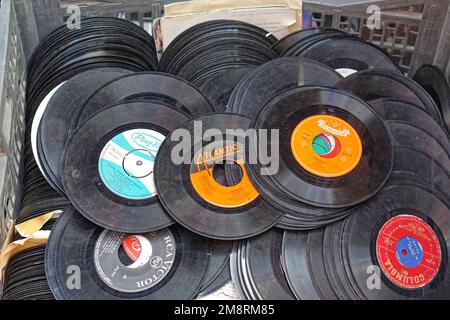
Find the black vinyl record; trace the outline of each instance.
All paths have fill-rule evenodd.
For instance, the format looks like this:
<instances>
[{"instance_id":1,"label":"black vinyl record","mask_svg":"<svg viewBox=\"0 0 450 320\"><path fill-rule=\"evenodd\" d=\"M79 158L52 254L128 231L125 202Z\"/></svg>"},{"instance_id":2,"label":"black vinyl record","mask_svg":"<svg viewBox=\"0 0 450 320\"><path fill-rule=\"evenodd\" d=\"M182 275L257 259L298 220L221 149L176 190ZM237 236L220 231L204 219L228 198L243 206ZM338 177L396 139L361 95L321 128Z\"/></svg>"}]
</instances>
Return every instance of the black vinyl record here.
<instances>
[{"instance_id":1,"label":"black vinyl record","mask_svg":"<svg viewBox=\"0 0 450 320\"><path fill-rule=\"evenodd\" d=\"M309 59L312 59L325 64L335 70L344 69L348 69L358 71L368 69L379 69L390 70L399 73L402 71L397 64L393 61L389 55L382 51L379 47L364 41L357 37L340 37L338 38L331 38L316 42L300 51L296 55Z\"/></svg>"},{"instance_id":2,"label":"black vinyl record","mask_svg":"<svg viewBox=\"0 0 450 320\"><path fill-rule=\"evenodd\" d=\"M450 140L444 129L427 113L415 105L400 100L384 99L379 99L368 102L383 119L389 122L391 121L398 122L404 122L421 129L433 137L450 156Z\"/></svg>"},{"instance_id":3,"label":"black vinyl record","mask_svg":"<svg viewBox=\"0 0 450 320\"><path fill-rule=\"evenodd\" d=\"M232 281L231 277L229 259L227 263L225 266L222 270L217 276L208 286L201 290L198 297L201 298L205 297L212 294L216 292L225 286Z\"/></svg>"},{"instance_id":4,"label":"black vinyl record","mask_svg":"<svg viewBox=\"0 0 450 320\"><path fill-rule=\"evenodd\" d=\"M281 39L276 42L272 47L281 57L286 50L298 43L308 38L316 36L321 34L328 33L344 33L340 31L334 29L326 28L311 28L307 29L301 30L293 32Z\"/></svg>"},{"instance_id":5,"label":"black vinyl record","mask_svg":"<svg viewBox=\"0 0 450 320\"><path fill-rule=\"evenodd\" d=\"M204 236L224 240L232 240L250 237L261 233L275 225L282 218L282 213L265 202L261 197L248 179L244 166L244 160L243 156L245 147L245 133L250 123L250 119L236 114L216 113L194 118L172 133L170 138L166 139L162 145L156 160L155 173L155 181L159 198L166 209L175 220L192 231ZM242 178L238 184L232 185L224 184L216 179L216 175L225 165L229 165L242 172ZM182 159L172 159L173 153L182 156ZM184 150L180 150L180 138ZM200 125L202 131L198 131Z\"/></svg>"},{"instance_id":6,"label":"black vinyl record","mask_svg":"<svg viewBox=\"0 0 450 320\"><path fill-rule=\"evenodd\" d=\"M121 233L101 228L79 215L74 208L69 208L57 221L50 236L46 252L46 272L51 289L57 300L108 300L129 299L152 300L187 300L195 297L202 282L209 263L208 252L210 243L181 228L173 227L154 232L134 235Z\"/></svg>"},{"instance_id":7,"label":"black vinyl record","mask_svg":"<svg viewBox=\"0 0 450 320\"><path fill-rule=\"evenodd\" d=\"M62 194L64 194L61 181L61 160L65 142L68 138L68 128L73 115L77 113L77 111L86 101L89 96L102 86L114 79L131 72L127 70L108 68L100 68L80 73L64 83L51 99L48 103L39 125L37 133L37 148L40 162L44 171L43 173L51 185Z\"/></svg>"},{"instance_id":8,"label":"black vinyl record","mask_svg":"<svg viewBox=\"0 0 450 320\"><path fill-rule=\"evenodd\" d=\"M387 124L388 125L393 138L394 145L400 147L407 147L413 149L429 156L434 159L448 171L450 167L450 161L448 153L440 145L435 139L426 132L420 128L415 127L407 123L395 121L388 121Z\"/></svg>"},{"instance_id":9,"label":"black vinyl record","mask_svg":"<svg viewBox=\"0 0 450 320\"><path fill-rule=\"evenodd\" d=\"M222 271L229 268L229 257L232 247L232 241L211 240L211 249L209 255L210 262L201 287L199 294L201 296L205 296L214 291L228 280L230 279L222 276L227 273Z\"/></svg>"},{"instance_id":10,"label":"black vinyl record","mask_svg":"<svg viewBox=\"0 0 450 320\"><path fill-rule=\"evenodd\" d=\"M234 283L240 283L236 286L244 288L245 296L240 298L251 300L293 300L295 299L290 289L285 277L281 261L281 252L283 233L281 230L273 229L256 237L242 241L240 245L233 248L238 251L234 253L230 262L232 270L236 270L238 272L232 272L232 278Z\"/></svg>"},{"instance_id":11,"label":"black vinyl record","mask_svg":"<svg viewBox=\"0 0 450 320\"><path fill-rule=\"evenodd\" d=\"M247 154L247 159L258 159L258 164L245 164L251 180L262 196L273 205L286 212L298 213L302 203L329 208L342 208L357 204L369 198L381 189L388 178L393 164L393 151L390 135L383 121L372 108L353 95L331 88L306 86L285 91L271 100L252 123L252 127L257 130L265 129L269 132L279 133L279 162L278 171L264 165L259 156L277 147L271 139L259 143L258 154ZM257 152L249 148L249 152Z\"/></svg>"},{"instance_id":12,"label":"black vinyl record","mask_svg":"<svg viewBox=\"0 0 450 320\"><path fill-rule=\"evenodd\" d=\"M450 134L450 87L449 82L445 75L438 67L431 65L424 65L417 71L413 78L416 82L420 84L431 96L440 109L444 120L444 123L448 133Z\"/></svg>"},{"instance_id":13,"label":"black vinyl record","mask_svg":"<svg viewBox=\"0 0 450 320\"><path fill-rule=\"evenodd\" d=\"M414 185L404 184L388 186L378 195L366 203L355 208L355 213L345 223L342 233L346 272L361 296L367 299L378 299L387 300L410 299L414 300L421 299L449 299L450 287L450 277L448 267L448 250L450 242L450 209L430 192ZM372 274L377 266L381 277L380 281L368 281L368 269Z\"/></svg>"},{"instance_id":14,"label":"black vinyl record","mask_svg":"<svg viewBox=\"0 0 450 320\"><path fill-rule=\"evenodd\" d=\"M284 90L305 85L332 86L339 82L342 78L339 74L327 66L311 60L288 57L275 59L257 68L240 82L233 92L228 105L227 111L241 114L249 117L254 118L269 100L274 96Z\"/></svg>"},{"instance_id":15,"label":"black vinyl record","mask_svg":"<svg viewBox=\"0 0 450 320\"><path fill-rule=\"evenodd\" d=\"M282 56L298 56L306 49L310 47L315 44L322 42L326 40L330 40L334 41L338 39L347 39L349 38L353 40L354 36L348 34L340 31L330 31L328 32L319 34L306 37L295 43L283 52Z\"/></svg>"},{"instance_id":16,"label":"black vinyl record","mask_svg":"<svg viewBox=\"0 0 450 320\"><path fill-rule=\"evenodd\" d=\"M286 231L283 237L282 258L287 280L291 288L297 299L302 300L336 300L337 297L329 280L323 257L323 249L324 229L316 229L308 232L300 232Z\"/></svg>"},{"instance_id":17,"label":"black vinyl record","mask_svg":"<svg viewBox=\"0 0 450 320\"><path fill-rule=\"evenodd\" d=\"M215 112L222 112L226 110L228 102L233 91L237 84L255 68L251 67L242 67L240 68L235 68L227 70L213 77L204 84L200 89L206 96L210 101L214 108Z\"/></svg>"},{"instance_id":18,"label":"black vinyl record","mask_svg":"<svg viewBox=\"0 0 450 320\"><path fill-rule=\"evenodd\" d=\"M136 73L124 76L107 83L90 96L85 104L77 115L73 118L72 128L76 128L85 122L94 113L106 106L123 102L138 101L146 100L153 101L157 101L177 108L190 116L194 116L213 111L214 110L211 104L201 91L186 81L175 76L156 72L148 72L144 73Z\"/></svg>"},{"instance_id":19,"label":"black vinyl record","mask_svg":"<svg viewBox=\"0 0 450 320\"><path fill-rule=\"evenodd\" d=\"M138 233L154 231L175 223L166 213L159 201L154 186L154 161L159 148L166 136L172 131L188 120L188 116L180 110L150 102L131 102L106 108L95 115L76 131L65 147L63 159L63 186L70 201L86 218L103 227L122 232Z\"/></svg>"},{"instance_id":20,"label":"black vinyl record","mask_svg":"<svg viewBox=\"0 0 450 320\"><path fill-rule=\"evenodd\" d=\"M445 167L438 162L428 154L423 152L418 151L410 147L399 147L395 146L393 172L389 181L395 180L399 180L396 175L392 176L395 173L400 173L405 181L408 180L416 182L421 185L425 186L445 203L450 204L450 167Z\"/></svg>"},{"instance_id":21,"label":"black vinyl record","mask_svg":"<svg viewBox=\"0 0 450 320\"><path fill-rule=\"evenodd\" d=\"M442 125L442 118L438 107L428 93L419 85L411 79L399 73L387 70L370 69L358 72L340 81L336 86L336 88L349 91L361 97L367 101L383 98L402 100L411 103L420 107L429 113L438 123Z\"/></svg>"}]
</instances>

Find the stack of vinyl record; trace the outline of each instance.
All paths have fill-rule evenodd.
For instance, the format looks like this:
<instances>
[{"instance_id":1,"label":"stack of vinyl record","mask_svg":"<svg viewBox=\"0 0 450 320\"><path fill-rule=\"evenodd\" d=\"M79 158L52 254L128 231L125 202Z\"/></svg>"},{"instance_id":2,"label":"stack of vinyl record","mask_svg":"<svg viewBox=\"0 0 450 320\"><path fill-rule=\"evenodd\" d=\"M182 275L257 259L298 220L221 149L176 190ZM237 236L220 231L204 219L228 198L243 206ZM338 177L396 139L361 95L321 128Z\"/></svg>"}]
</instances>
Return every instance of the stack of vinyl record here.
<instances>
[{"instance_id":1,"label":"stack of vinyl record","mask_svg":"<svg viewBox=\"0 0 450 320\"><path fill-rule=\"evenodd\" d=\"M39 44L29 62L27 91L26 96L27 104L26 115L24 189L21 209L18 214L17 222L22 222L40 214L55 210L63 209L69 202L61 196L61 189L49 179L45 180L41 173L48 162L36 161L38 157L37 137L40 133L38 129L42 116L47 107L70 103L73 96L84 93L73 91L72 97L64 96L60 90L67 80L84 71L101 67L118 68L114 69L117 73L124 72L152 70L157 69L157 61L154 41L146 32L132 23L124 20L112 18L89 18L81 20L79 29L71 29L64 25L52 32ZM60 126L57 122L48 123L44 126ZM55 141L51 141L47 144L52 145Z\"/></svg>"},{"instance_id":2,"label":"stack of vinyl record","mask_svg":"<svg viewBox=\"0 0 450 320\"><path fill-rule=\"evenodd\" d=\"M190 299L207 294L232 278L241 299L412 299L449 298L448 260L450 213L450 139L444 126L448 117L450 89L439 70L425 65L413 80L403 75L397 65L381 49L335 30L303 30L276 42L265 31L241 22L213 21L194 26L173 41L162 58L159 72L141 72L110 65L77 73L60 86L47 101L40 118L33 123L32 141L39 169L54 188L71 202L53 227L46 250L45 265L49 286L56 299ZM71 273L67 266L79 266L80 290L72 290L66 285Z\"/></svg>"},{"instance_id":3,"label":"stack of vinyl record","mask_svg":"<svg viewBox=\"0 0 450 320\"><path fill-rule=\"evenodd\" d=\"M3 289L2 298L4 300L52 300L53 296L48 284L45 272L45 245L41 245L21 252L12 257L5 272L5 281Z\"/></svg>"},{"instance_id":4,"label":"stack of vinyl record","mask_svg":"<svg viewBox=\"0 0 450 320\"><path fill-rule=\"evenodd\" d=\"M100 67L113 67L136 71L156 70L158 64L154 41L152 37L141 28L126 20L115 18L104 18L97 17L81 19L79 28L70 28L65 24L48 35L36 48L28 64L27 107L27 118L32 117L40 103L51 90L64 81L81 72Z\"/></svg>"},{"instance_id":5,"label":"stack of vinyl record","mask_svg":"<svg viewBox=\"0 0 450 320\"><path fill-rule=\"evenodd\" d=\"M404 76L394 68L382 68L369 64L347 65L331 63L327 59L354 49L349 44L346 51L339 43L349 42L348 37L330 30L307 30L292 35L276 44L277 51L294 46L303 38L325 39L298 46L298 53L305 52L310 48L327 46L339 52L313 56L319 62L324 62L333 69L352 68L352 74L328 87L319 87L317 82L304 86L270 92L275 87L272 83L260 89L258 99L264 99L263 93L269 92L270 98L259 104L239 100L247 90L252 90L252 76L247 77L247 86L237 87L242 93L233 95L228 108L243 114L257 114L250 126L259 129L280 129L280 170L273 175L263 161L246 166L250 179L263 197L273 205L287 213L278 227L294 230L284 232L283 240L276 240L276 234L264 233L268 240L260 247L268 249L252 251L252 242L257 243L257 238L243 241L236 245L231 256L231 274L240 296L247 299L286 299L291 294L300 300L414 299L449 299L448 251L450 238L448 227L450 220L449 137L446 124L450 87L442 72L432 66L424 66L418 70L413 80ZM293 231L310 228L304 204L313 205L316 217L337 217L336 222L329 220L317 229L319 220L314 218L315 227L308 231ZM344 217L326 210L347 205ZM360 61L371 55L357 55ZM361 144L350 137L355 133ZM271 149L270 139L263 148ZM348 52L348 60L354 60L352 53ZM261 266L254 262L270 261ZM341 177L335 170L344 170Z\"/></svg>"},{"instance_id":6,"label":"stack of vinyl record","mask_svg":"<svg viewBox=\"0 0 450 320\"><path fill-rule=\"evenodd\" d=\"M275 58L277 54L271 47L277 39L263 29L247 23L229 20L216 20L198 24L183 32L172 41L164 52L160 62L160 71L177 75L189 81L198 86L202 86L213 77L236 68L258 66Z\"/></svg>"}]
</instances>

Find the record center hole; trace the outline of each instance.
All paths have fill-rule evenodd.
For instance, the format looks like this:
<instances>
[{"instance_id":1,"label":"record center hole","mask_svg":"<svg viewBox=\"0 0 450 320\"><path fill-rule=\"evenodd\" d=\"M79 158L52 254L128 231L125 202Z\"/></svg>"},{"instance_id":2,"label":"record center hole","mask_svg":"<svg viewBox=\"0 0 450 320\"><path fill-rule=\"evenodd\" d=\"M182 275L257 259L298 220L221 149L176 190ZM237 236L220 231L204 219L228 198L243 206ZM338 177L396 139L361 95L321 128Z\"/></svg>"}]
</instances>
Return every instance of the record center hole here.
<instances>
[{"instance_id":1,"label":"record center hole","mask_svg":"<svg viewBox=\"0 0 450 320\"><path fill-rule=\"evenodd\" d=\"M225 187L232 187L238 184L242 181L243 177L243 173L242 169L240 165L236 163L223 163L221 164L215 164L212 169L212 175L215 181L221 185ZM226 171L233 174L232 175L234 179L235 177L236 181L230 181L226 177Z\"/></svg>"},{"instance_id":2,"label":"record center hole","mask_svg":"<svg viewBox=\"0 0 450 320\"><path fill-rule=\"evenodd\" d=\"M402 251L402 255L406 256L408 254L406 249L403 249Z\"/></svg>"},{"instance_id":3,"label":"record center hole","mask_svg":"<svg viewBox=\"0 0 450 320\"><path fill-rule=\"evenodd\" d=\"M322 133L315 136L312 142L312 147L315 153L322 158L329 158L327 159L333 158L337 156L341 150L341 143L339 139L335 136L328 133Z\"/></svg>"},{"instance_id":4,"label":"record center hole","mask_svg":"<svg viewBox=\"0 0 450 320\"><path fill-rule=\"evenodd\" d=\"M127 267L132 265L139 257L141 250L141 245L139 239L133 236L129 236L125 238L124 238L119 248L118 252L118 256L119 260L123 265Z\"/></svg>"}]
</instances>

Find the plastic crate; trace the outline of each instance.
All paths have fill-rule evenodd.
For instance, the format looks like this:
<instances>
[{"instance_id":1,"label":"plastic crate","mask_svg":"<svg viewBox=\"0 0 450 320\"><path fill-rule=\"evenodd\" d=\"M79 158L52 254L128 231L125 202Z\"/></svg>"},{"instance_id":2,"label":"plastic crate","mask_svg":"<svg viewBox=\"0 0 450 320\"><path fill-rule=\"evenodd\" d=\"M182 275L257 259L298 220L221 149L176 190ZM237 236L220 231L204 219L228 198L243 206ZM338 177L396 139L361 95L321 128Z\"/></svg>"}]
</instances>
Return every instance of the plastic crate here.
<instances>
[{"instance_id":1,"label":"plastic crate","mask_svg":"<svg viewBox=\"0 0 450 320\"><path fill-rule=\"evenodd\" d=\"M326 27L333 28L357 35L366 40L380 46L390 53L401 66L404 71L414 73L422 64L435 64L445 71L448 77L450 73L450 66L449 62L450 52L450 0L424 0L418 1L410 0L370 1L354 0L304 0L304 27ZM367 27L367 20L373 13L368 13L368 7L376 4L381 10L381 28L372 30Z\"/></svg>"},{"instance_id":2,"label":"plastic crate","mask_svg":"<svg viewBox=\"0 0 450 320\"><path fill-rule=\"evenodd\" d=\"M113 1L91 1L67 0L62 2L61 13L65 20L67 19L68 10L70 5L76 5L80 7L82 16L87 17L103 16L116 17L128 20L142 27L152 35L152 23L154 19L162 16L164 12L164 5L175 1L165 1L131 0Z\"/></svg>"},{"instance_id":3,"label":"plastic crate","mask_svg":"<svg viewBox=\"0 0 450 320\"><path fill-rule=\"evenodd\" d=\"M20 189L20 167L23 148L24 130L25 94L26 63L17 21L15 10L10 0L2 0L0 4L0 222L1 228L0 239L2 243L7 233L6 231L10 225L11 218L18 206L21 194Z\"/></svg>"}]
</instances>

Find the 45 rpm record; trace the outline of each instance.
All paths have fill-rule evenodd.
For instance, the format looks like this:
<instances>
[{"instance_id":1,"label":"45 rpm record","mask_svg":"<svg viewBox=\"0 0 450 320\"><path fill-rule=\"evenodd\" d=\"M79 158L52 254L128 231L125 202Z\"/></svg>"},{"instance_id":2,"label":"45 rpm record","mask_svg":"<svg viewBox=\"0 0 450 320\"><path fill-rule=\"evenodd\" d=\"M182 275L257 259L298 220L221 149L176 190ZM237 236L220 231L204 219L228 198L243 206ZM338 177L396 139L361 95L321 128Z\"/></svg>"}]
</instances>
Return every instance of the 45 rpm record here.
<instances>
[{"instance_id":1,"label":"45 rpm record","mask_svg":"<svg viewBox=\"0 0 450 320\"><path fill-rule=\"evenodd\" d=\"M278 229L273 229L254 238L241 241L241 243L233 248L234 251L230 259L230 263L232 271L232 278L237 287L241 288L244 295L240 298L250 300L293 300L295 299L286 280L280 258L282 253L281 250L281 244L283 236L283 232Z\"/></svg>"},{"instance_id":2,"label":"45 rpm record","mask_svg":"<svg viewBox=\"0 0 450 320\"><path fill-rule=\"evenodd\" d=\"M50 236L46 251L46 272L51 289L57 300L109 300L128 299L151 300L177 300L194 299L201 284L209 262L208 254L209 242L201 239L188 231L178 227L173 227L154 232L139 234L127 234L104 229L90 222L77 213L71 206L62 215L56 223ZM79 276L78 287L74 276L75 271ZM69 282L73 287L68 286Z\"/></svg>"},{"instance_id":3,"label":"45 rpm record","mask_svg":"<svg viewBox=\"0 0 450 320\"><path fill-rule=\"evenodd\" d=\"M389 122L400 122L407 123L426 132L435 139L446 152L450 155L450 141L444 129L427 113L418 107L409 103L400 100L386 99L379 99L368 102L383 119Z\"/></svg>"},{"instance_id":4,"label":"45 rpm record","mask_svg":"<svg viewBox=\"0 0 450 320\"><path fill-rule=\"evenodd\" d=\"M405 180L411 180L425 186L443 201L447 204L450 203L450 174L449 167L444 167L434 159L429 154L421 152L409 147L395 147L395 151L393 173L397 172L402 174ZM391 175L389 181L395 179L399 180Z\"/></svg>"},{"instance_id":5,"label":"45 rpm record","mask_svg":"<svg viewBox=\"0 0 450 320\"><path fill-rule=\"evenodd\" d=\"M272 227L279 221L283 214L265 202L259 195L248 178L244 166L245 133L250 123L250 119L236 114L221 114L217 113L201 116L193 119L185 124L178 130L172 133L170 139L166 139L160 149L156 160L155 173L156 187L160 200L171 216L178 222L192 231L207 237L225 240L230 240L246 238L259 234ZM216 178L216 171L220 171L226 164L238 168L242 171L242 178L239 183L230 185L219 182ZM184 147L182 159L173 159L172 154L179 154L180 145ZM183 141L179 142L181 133Z\"/></svg>"},{"instance_id":6,"label":"45 rpm record","mask_svg":"<svg viewBox=\"0 0 450 320\"><path fill-rule=\"evenodd\" d=\"M316 206L332 208L343 208L363 202L380 190L388 178L393 164L393 149L389 132L383 121L370 106L351 94L330 88L306 86L287 90L273 98L264 108L252 123L253 129L279 133L279 168L277 172L263 165L263 159L259 156L277 147L271 139L260 141L258 155L253 148L249 148L246 157L250 159L258 159L256 164L245 164L250 178L261 195L281 210L295 210L297 203L305 203Z\"/></svg>"},{"instance_id":7,"label":"45 rpm record","mask_svg":"<svg viewBox=\"0 0 450 320\"><path fill-rule=\"evenodd\" d=\"M231 96L227 109L227 111L241 114L249 117L254 118L264 106L274 95L278 94L284 90L305 85L332 86L339 82L342 78L339 74L327 66L311 60L295 58L290 57L275 59L257 68L240 82L236 87Z\"/></svg>"},{"instance_id":8,"label":"45 rpm record","mask_svg":"<svg viewBox=\"0 0 450 320\"><path fill-rule=\"evenodd\" d=\"M138 233L154 231L170 225L174 222L166 213L158 199L154 184L154 162L160 146L169 133L188 120L188 116L183 112L174 108L149 102L132 102L106 108L95 115L77 130L65 147L63 159L63 186L69 199L81 214L93 222L103 227L121 232Z\"/></svg>"},{"instance_id":9,"label":"45 rpm record","mask_svg":"<svg viewBox=\"0 0 450 320\"><path fill-rule=\"evenodd\" d=\"M102 108L109 105L125 102L140 100L152 100L161 101L178 109L190 116L194 116L210 112L214 110L211 104L201 91L186 81L182 79L172 75L154 72L148 72L144 73L136 73L119 78L110 82L99 89L89 97L87 101L73 121L73 129L82 124L93 114Z\"/></svg>"},{"instance_id":10,"label":"45 rpm record","mask_svg":"<svg viewBox=\"0 0 450 320\"><path fill-rule=\"evenodd\" d=\"M229 268L229 257L232 246L232 242L230 241L213 240L211 243L211 249L209 253L210 261L207 271L204 278L202 286L199 293L200 296L204 296L215 291L216 288L225 282L230 280L230 278L226 277L218 279L225 269Z\"/></svg>"},{"instance_id":11,"label":"45 rpm record","mask_svg":"<svg viewBox=\"0 0 450 320\"><path fill-rule=\"evenodd\" d=\"M323 255L324 229L320 228L306 232L301 232L285 231L283 238L282 253L283 264L287 280L295 296L300 300L335 300L338 298L330 282L325 266Z\"/></svg>"},{"instance_id":12,"label":"45 rpm record","mask_svg":"<svg viewBox=\"0 0 450 320\"><path fill-rule=\"evenodd\" d=\"M281 57L285 51L291 47L308 38L327 33L340 33L344 34L344 32L338 30L327 28L311 28L307 29L301 30L293 32L281 39L276 42L272 47Z\"/></svg>"},{"instance_id":13,"label":"45 rpm record","mask_svg":"<svg viewBox=\"0 0 450 320\"><path fill-rule=\"evenodd\" d=\"M395 300L402 299L427 299L448 300L450 295L450 276L448 268L448 250L450 242L449 228L450 224L450 209L436 197L424 189L409 184L388 186L378 195L366 203L355 208L355 213L345 223L342 234L346 261L345 266L352 282L364 298L369 299ZM372 288L367 286L368 269L374 266L379 268L381 276L381 282L379 288Z\"/></svg>"},{"instance_id":14,"label":"45 rpm record","mask_svg":"<svg viewBox=\"0 0 450 320\"><path fill-rule=\"evenodd\" d=\"M364 41L357 37L340 37L336 38L328 38L321 41L317 41L306 47L301 51L296 54L307 59L312 59L325 64L335 70L348 69L358 71L368 69L380 69L389 70L400 74L401 70L399 66L394 62L389 55L382 51L379 47Z\"/></svg>"},{"instance_id":15,"label":"45 rpm record","mask_svg":"<svg viewBox=\"0 0 450 320\"><path fill-rule=\"evenodd\" d=\"M420 84L430 95L436 103L440 110L442 114L444 120L444 124L446 128L448 133L450 134L450 86L448 81L445 75L438 67L431 65L424 65L417 71L413 78L416 82Z\"/></svg>"},{"instance_id":16,"label":"45 rpm record","mask_svg":"<svg viewBox=\"0 0 450 320\"><path fill-rule=\"evenodd\" d=\"M38 126L36 136L32 135L32 139L36 139L37 156L36 161L41 164L44 175L52 186L62 194L64 194L61 179L61 161L64 145L67 139L69 124L73 116L90 95L103 85L115 79L131 72L123 69L105 68L100 68L81 73L73 77L69 80L65 82L49 101ZM38 108L37 114L39 114Z\"/></svg>"},{"instance_id":17,"label":"45 rpm record","mask_svg":"<svg viewBox=\"0 0 450 320\"><path fill-rule=\"evenodd\" d=\"M215 111L220 112L225 111L231 95L234 89L238 83L254 69L254 67L242 67L240 68L234 68L223 72L213 77L209 80L200 88L201 90L211 102L213 106Z\"/></svg>"},{"instance_id":18,"label":"45 rpm record","mask_svg":"<svg viewBox=\"0 0 450 320\"><path fill-rule=\"evenodd\" d=\"M386 70L371 69L360 71L338 82L336 88L354 93L367 101L384 98L400 100L411 103L420 107L427 112L442 126L443 121L438 107L428 93L419 85L411 79L397 72Z\"/></svg>"}]
</instances>

